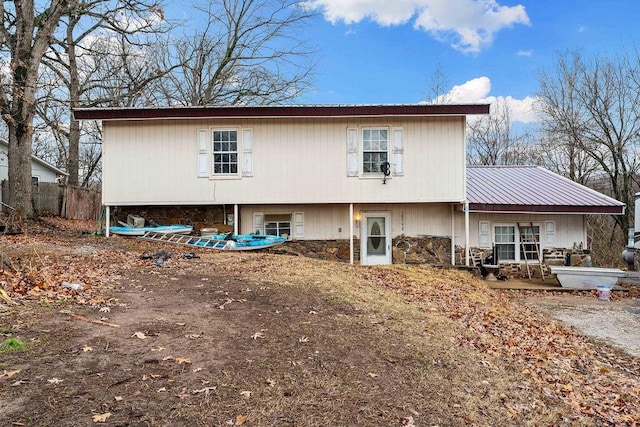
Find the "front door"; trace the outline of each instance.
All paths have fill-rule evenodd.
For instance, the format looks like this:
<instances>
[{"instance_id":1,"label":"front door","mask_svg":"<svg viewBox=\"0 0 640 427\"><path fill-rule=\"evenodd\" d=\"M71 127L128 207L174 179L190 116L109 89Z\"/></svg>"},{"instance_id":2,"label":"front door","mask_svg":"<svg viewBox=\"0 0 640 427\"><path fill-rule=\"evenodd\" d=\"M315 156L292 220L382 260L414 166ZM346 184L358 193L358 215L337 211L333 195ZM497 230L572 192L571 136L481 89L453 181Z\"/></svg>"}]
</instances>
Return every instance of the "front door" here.
<instances>
[{"instance_id":1,"label":"front door","mask_svg":"<svg viewBox=\"0 0 640 427\"><path fill-rule=\"evenodd\" d=\"M390 212L363 212L363 216L361 228L361 252L360 261L362 265L369 265L392 264L392 258L390 228Z\"/></svg>"}]
</instances>

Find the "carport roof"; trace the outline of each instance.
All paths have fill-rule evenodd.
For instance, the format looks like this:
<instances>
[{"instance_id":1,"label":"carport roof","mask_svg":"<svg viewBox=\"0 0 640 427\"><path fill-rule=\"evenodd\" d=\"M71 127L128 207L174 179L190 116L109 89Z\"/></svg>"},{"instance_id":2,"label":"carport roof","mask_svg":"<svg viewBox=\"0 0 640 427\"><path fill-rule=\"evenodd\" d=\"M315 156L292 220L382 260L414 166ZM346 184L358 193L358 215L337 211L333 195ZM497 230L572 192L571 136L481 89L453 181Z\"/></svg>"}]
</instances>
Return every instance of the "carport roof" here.
<instances>
[{"instance_id":1,"label":"carport roof","mask_svg":"<svg viewBox=\"0 0 640 427\"><path fill-rule=\"evenodd\" d=\"M469 203L469 210L477 212L515 212L538 213L570 213L622 215L625 211L625 204L594 190L563 177L539 166L467 166L467 199Z\"/></svg>"}]
</instances>

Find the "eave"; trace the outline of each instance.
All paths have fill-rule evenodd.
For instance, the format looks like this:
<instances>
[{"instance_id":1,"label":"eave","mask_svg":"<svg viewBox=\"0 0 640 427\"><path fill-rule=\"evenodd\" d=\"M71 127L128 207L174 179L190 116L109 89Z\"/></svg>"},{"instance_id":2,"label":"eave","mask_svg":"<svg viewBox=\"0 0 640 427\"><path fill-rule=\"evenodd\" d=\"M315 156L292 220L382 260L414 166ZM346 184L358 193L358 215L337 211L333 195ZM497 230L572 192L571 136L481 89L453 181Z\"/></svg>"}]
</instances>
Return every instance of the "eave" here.
<instances>
[{"instance_id":1,"label":"eave","mask_svg":"<svg viewBox=\"0 0 640 427\"><path fill-rule=\"evenodd\" d=\"M304 117L308 118L319 117L370 117L393 116L451 116L484 115L489 114L489 104L457 104L453 105L438 104L434 105L408 104L406 105L302 105L280 106L218 106L184 107L140 108L104 108L74 109L73 113L76 120L134 120L167 119L216 118L281 118Z\"/></svg>"},{"instance_id":2,"label":"eave","mask_svg":"<svg viewBox=\"0 0 640 427\"><path fill-rule=\"evenodd\" d=\"M524 213L529 214L533 213L554 214L596 214L623 215L625 212L625 206L578 206L556 205L503 205L491 204L469 203L469 212L480 212L519 213Z\"/></svg>"}]
</instances>

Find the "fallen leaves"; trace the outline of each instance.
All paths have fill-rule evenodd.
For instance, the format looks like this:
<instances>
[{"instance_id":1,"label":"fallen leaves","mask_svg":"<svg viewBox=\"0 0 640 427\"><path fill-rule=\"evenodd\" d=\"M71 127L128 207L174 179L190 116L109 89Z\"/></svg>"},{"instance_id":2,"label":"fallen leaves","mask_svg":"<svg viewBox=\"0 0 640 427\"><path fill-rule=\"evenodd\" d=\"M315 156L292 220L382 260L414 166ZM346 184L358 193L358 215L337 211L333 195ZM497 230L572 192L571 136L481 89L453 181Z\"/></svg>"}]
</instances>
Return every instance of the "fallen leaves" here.
<instances>
[{"instance_id":1,"label":"fallen leaves","mask_svg":"<svg viewBox=\"0 0 640 427\"><path fill-rule=\"evenodd\" d=\"M92 417L93 422L96 423L104 423L113 415L109 412L108 412L101 414L97 414Z\"/></svg>"},{"instance_id":2,"label":"fallen leaves","mask_svg":"<svg viewBox=\"0 0 640 427\"><path fill-rule=\"evenodd\" d=\"M22 371L18 369L18 370L9 371L5 370L4 371L1 375L0 373L0 378L6 377L9 378L14 377L12 376L16 375Z\"/></svg>"},{"instance_id":3,"label":"fallen leaves","mask_svg":"<svg viewBox=\"0 0 640 427\"><path fill-rule=\"evenodd\" d=\"M438 312L452 320L459 322L470 332L457 335L459 345L503 357L523 364L523 372L549 401L562 401L575 409L573 416L585 414L615 425L633 424L640 416L640 409L629 402L640 400L640 386L638 380L615 373L610 367L594 357L593 351L583 336L571 329L555 322L549 322L543 315L533 312L506 294L487 289L482 282L455 271L439 270L437 274L429 267L422 266L408 269L358 269L355 273L372 285L391 289L408 299L419 304L429 311ZM527 409L509 402L504 402L505 408L513 420L518 420ZM543 401L536 401L536 405L544 405ZM492 366L481 361L488 369Z\"/></svg>"}]
</instances>

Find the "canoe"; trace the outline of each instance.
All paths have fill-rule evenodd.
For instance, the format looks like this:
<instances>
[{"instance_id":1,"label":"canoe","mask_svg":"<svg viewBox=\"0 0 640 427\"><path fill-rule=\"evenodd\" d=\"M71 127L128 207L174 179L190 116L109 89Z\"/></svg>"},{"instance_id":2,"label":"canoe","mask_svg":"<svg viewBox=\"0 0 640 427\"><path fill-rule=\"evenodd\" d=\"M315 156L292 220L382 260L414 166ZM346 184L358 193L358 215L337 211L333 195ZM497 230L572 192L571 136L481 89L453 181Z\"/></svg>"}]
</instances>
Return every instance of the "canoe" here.
<instances>
[{"instance_id":1,"label":"canoe","mask_svg":"<svg viewBox=\"0 0 640 427\"><path fill-rule=\"evenodd\" d=\"M123 226L113 226L109 228L109 232L113 234L128 236L141 236L148 232L179 234L188 234L193 231L193 227L191 226L175 224L176 225L156 226L135 227Z\"/></svg>"},{"instance_id":2,"label":"canoe","mask_svg":"<svg viewBox=\"0 0 640 427\"><path fill-rule=\"evenodd\" d=\"M137 238L144 240L170 243L201 248L232 251L243 251L263 249L278 245L287 240L283 237L268 235L255 235L251 234L247 235L220 234L196 237L178 234L162 233L150 231Z\"/></svg>"},{"instance_id":3,"label":"canoe","mask_svg":"<svg viewBox=\"0 0 640 427\"><path fill-rule=\"evenodd\" d=\"M257 250L272 247L280 244L286 241L284 237L268 235L238 235L219 234L204 238L192 238L187 244L198 247L222 250L237 251Z\"/></svg>"},{"instance_id":4,"label":"canoe","mask_svg":"<svg viewBox=\"0 0 640 427\"><path fill-rule=\"evenodd\" d=\"M576 289L597 289L598 286L614 286L617 282L619 278L625 277L626 273L623 270L612 268L582 267L560 266L549 266L551 273L555 275L562 287Z\"/></svg>"}]
</instances>

